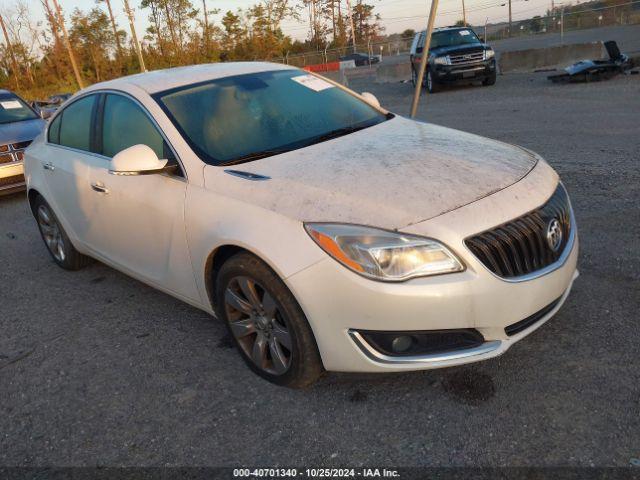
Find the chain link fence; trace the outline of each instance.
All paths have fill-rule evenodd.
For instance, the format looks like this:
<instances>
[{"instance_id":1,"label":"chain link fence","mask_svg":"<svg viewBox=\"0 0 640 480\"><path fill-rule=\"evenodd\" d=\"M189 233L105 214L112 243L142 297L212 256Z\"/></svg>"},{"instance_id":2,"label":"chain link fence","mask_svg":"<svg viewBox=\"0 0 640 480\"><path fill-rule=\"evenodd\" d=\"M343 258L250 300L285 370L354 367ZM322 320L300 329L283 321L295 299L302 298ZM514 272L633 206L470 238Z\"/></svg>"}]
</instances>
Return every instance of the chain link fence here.
<instances>
[{"instance_id":1,"label":"chain link fence","mask_svg":"<svg viewBox=\"0 0 640 480\"><path fill-rule=\"evenodd\" d=\"M640 0L634 0L621 4L581 10L576 10L580 5L576 5L563 12L561 8L556 7L551 15L512 21L510 33L508 22L490 23L483 25L469 25L474 31L488 42L510 38L563 32L608 26L640 24ZM299 67L335 62L347 55L356 52L371 56L376 55L384 56L405 54L409 52L413 37L394 36L387 39L357 44L354 50L353 44L339 48L327 48L303 53L291 54L271 60Z\"/></svg>"}]
</instances>

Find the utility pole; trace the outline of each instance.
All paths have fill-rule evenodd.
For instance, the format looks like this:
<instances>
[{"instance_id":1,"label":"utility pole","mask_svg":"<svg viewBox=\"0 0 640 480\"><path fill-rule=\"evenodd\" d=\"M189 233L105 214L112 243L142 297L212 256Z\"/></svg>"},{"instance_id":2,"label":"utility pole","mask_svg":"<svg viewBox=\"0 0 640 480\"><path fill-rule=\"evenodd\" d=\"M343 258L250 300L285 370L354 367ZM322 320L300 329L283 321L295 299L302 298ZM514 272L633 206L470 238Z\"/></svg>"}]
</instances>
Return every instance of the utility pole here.
<instances>
[{"instance_id":1,"label":"utility pole","mask_svg":"<svg viewBox=\"0 0 640 480\"><path fill-rule=\"evenodd\" d=\"M141 71L145 72L147 71L145 65L141 49L140 44L137 37L134 24L134 19L133 14L129 6L128 0L124 0L125 12L129 20L130 27L132 35L133 44L136 51L140 65Z\"/></svg>"},{"instance_id":2,"label":"utility pole","mask_svg":"<svg viewBox=\"0 0 640 480\"><path fill-rule=\"evenodd\" d=\"M512 35L512 0L508 0L509 20L509 26L508 28L509 32L509 37L513 36Z\"/></svg>"},{"instance_id":3,"label":"utility pole","mask_svg":"<svg viewBox=\"0 0 640 480\"><path fill-rule=\"evenodd\" d=\"M561 8L561 43L563 43L564 35L564 4Z\"/></svg>"},{"instance_id":4,"label":"utility pole","mask_svg":"<svg viewBox=\"0 0 640 480\"><path fill-rule=\"evenodd\" d=\"M0 24L2 29L6 44L8 50L12 60L13 66L13 70L16 86L16 90L20 89L19 88L18 66L13 50L6 28L4 21L0 14Z\"/></svg>"},{"instance_id":5,"label":"utility pole","mask_svg":"<svg viewBox=\"0 0 640 480\"><path fill-rule=\"evenodd\" d=\"M208 54L209 48L209 30L207 6L206 5L206 0L203 0L204 23L203 29L204 41L205 54L205 58L206 60Z\"/></svg>"},{"instance_id":6,"label":"utility pole","mask_svg":"<svg viewBox=\"0 0 640 480\"><path fill-rule=\"evenodd\" d=\"M121 62L123 57L121 45L116 26L115 19L111 6L110 0L104 0L107 6L113 31L117 49L118 60Z\"/></svg>"},{"instance_id":7,"label":"utility pole","mask_svg":"<svg viewBox=\"0 0 640 480\"><path fill-rule=\"evenodd\" d=\"M352 37L353 53L356 53L356 34L354 26L353 16L353 12L351 4L351 0L346 0L350 24L351 31L352 33Z\"/></svg>"},{"instance_id":8,"label":"utility pole","mask_svg":"<svg viewBox=\"0 0 640 480\"><path fill-rule=\"evenodd\" d=\"M463 18L463 23L465 27L467 26L466 15L465 0L462 0L462 4Z\"/></svg>"},{"instance_id":9,"label":"utility pole","mask_svg":"<svg viewBox=\"0 0 640 480\"><path fill-rule=\"evenodd\" d=\"M438 0L432 0L426 33L425 43L421 55L421 61L416 83L410 114L411 118L415 118L416 114L426 68L428 61L431 40L438 4Z\"/></svg>"},{"instance_id":10,"label":"utility pole","mask_svg":"<svg viewBox=\"0 0 640 480\"><path fill-rule=\"evenodd\" d=\"M62 31L64 41L69 57L76 80L80 89L84 89L84 85L82 79L71 45L68 34L58 1L56 0L52 0L57 16L57 21Z\"/></svg>"}]
</instances>

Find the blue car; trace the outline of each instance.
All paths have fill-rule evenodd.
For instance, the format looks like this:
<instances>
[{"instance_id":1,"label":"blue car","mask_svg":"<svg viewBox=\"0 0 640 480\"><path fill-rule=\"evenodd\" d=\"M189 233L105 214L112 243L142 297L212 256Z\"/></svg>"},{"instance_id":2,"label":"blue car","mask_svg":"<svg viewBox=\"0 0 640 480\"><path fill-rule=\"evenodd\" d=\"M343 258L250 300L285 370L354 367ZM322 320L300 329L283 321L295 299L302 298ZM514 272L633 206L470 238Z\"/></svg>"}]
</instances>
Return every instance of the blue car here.
<instances>
[{"instance_id":1,"label":"blue car","mask_svg":"<svg viewBox=\"0 0 640 480\"><path fill-rule=\"evenodd\" d=\"M19 191L25 189L25 182L23 168L23 160L24 150L43 129L45 125L45 121L25 101L15 94L6 90L0 90L0 195Z\"/></svg>"}]
</instances>

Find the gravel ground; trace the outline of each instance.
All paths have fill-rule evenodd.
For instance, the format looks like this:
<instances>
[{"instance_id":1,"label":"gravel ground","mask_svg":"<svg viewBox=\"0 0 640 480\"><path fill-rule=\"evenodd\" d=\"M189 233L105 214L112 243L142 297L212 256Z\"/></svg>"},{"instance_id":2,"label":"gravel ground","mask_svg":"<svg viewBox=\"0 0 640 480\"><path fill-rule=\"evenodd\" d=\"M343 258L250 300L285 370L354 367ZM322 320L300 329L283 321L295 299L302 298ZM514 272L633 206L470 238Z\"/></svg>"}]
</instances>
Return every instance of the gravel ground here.
<instances>
[{"instance_id":1,"label":"gravel ground","mask_svg":"<svg viewBox=\"0 0 640 480\"><path fill-rule=\"evenodd\" d=\"M251 373L231 346L222 325L205 314L98 263L74 274L57 268L46 253L22 195L0 199L0 331L0 465L110 465L316 466L320 465L623 466L640 457L640 360L638 356L640 308L640 188L640 126L640 76L621 77L601 84L553 85L542 75L503 75L494 87L457 88L428 97L419 114L422 119L522 145L541 153L561 174L573 199L581 236L580 276L565 306L555 318L500 358L471 366L415 373L375 375L329 374L307 391L293 391L272 386ZM369 85L355 78L352 87L374 92L385 106L400 114L408 113L411 91L409 84Z\"/></svg>"}]
</instances>

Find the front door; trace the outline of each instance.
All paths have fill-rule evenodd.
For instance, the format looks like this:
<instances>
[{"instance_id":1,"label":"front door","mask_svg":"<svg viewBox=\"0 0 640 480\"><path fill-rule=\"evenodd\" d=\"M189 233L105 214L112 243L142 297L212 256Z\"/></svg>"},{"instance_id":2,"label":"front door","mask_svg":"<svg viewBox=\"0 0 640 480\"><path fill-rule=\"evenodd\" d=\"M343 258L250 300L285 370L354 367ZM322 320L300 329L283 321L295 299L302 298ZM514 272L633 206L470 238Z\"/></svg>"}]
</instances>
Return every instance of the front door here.
<instances>
[{"instance_id":1,"label":"front door","mask_svg":"<svg viewBox=\"0 0 640 480\"><path fill-rule=\"evenodd\" d=\"M109 173L110 159L116 154L133 145L144 144L153 149L159 157L177 163L175 156L154 122L138 103L131 98L120 94L107 93L101 100L98 112L97 144L103 158L102 164L90 167L88 175L93 194L95 208L94 227L100 234L92 238L90 247L95 253L116 266L148 282L191 300L199 301L187 245L184 215L184 206L187 184L184 174L180 169L176 175L160 174L133 176L117 176Z\"/></svg>"}]
</instances>

